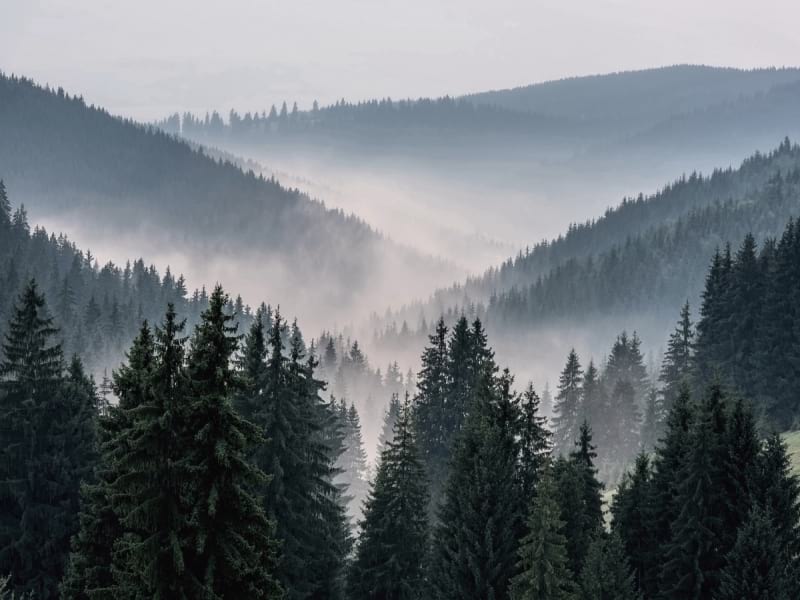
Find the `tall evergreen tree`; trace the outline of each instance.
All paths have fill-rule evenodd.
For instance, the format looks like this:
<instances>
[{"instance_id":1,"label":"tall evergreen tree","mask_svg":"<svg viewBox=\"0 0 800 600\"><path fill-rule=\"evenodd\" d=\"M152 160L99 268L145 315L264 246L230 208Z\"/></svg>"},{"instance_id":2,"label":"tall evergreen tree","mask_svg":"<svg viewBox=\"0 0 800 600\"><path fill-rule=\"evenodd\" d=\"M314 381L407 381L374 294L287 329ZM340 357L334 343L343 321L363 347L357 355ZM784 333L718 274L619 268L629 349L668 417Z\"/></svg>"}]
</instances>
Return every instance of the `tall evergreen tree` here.
<instances>
[{"instance_id":1,"label":"tall evergreen tree","mask_svg":"<svg viewBox=\"0 0 800 600\"><path fill-rule=\"evenodd\" d=\"M720 600L787 600L796 597L800 575L797 557L786 552L786 548L781 546L781 533L776 527L776 523L769 511L757 508L752 511L742 527L738 531L735 545L727 556L727 563L721 573L720 591L714 597Z\"/></svg>"},{"instance_id":2,"label":"tall evergreen tree","mask_svg":"<svg viewBox=\"0 0 800 600\"><path fill-rule=\"evenodd\" d=\"M517 533L522 515L521 501L516 484L516 469L518 452L513 401L506 393L507 386L502 380L497 383L484 379L482 386L476 392L464 429L459 435L435 532L429 597L439 599L473 599L494 598L498 600L508 598L509 583L516 570Z\"/></svg>"},{"instance_id":3,"label":"tall evergreen tree","mask_svg":"<svg viewBox=\"0 0 800 600\"><path fill-rule=\"evenodd\" d=\"M546 425L547 419L539 414L540 400L534 389L530 383L520 399L519 431L519 441L520 453L518 470L520 478L520 489L522 498L531 498L534 494L536 486L548 458L551 446L550 442L551 434Z\"/></svg>"},{"instance_id":4,"label":"tall evergreen tree","mask_svg":"<svg viewBox=\"0 0 800 600\"><path fill-rule=\"evenodd\" d=\"M35 282L31 281L24 290L14 311L3 346L4 359L0 366L0 443L3 449L0 464L0 500L3 516L0 526L0 571L10 574L12 588L44 599L57 597L59 584L65 568L71 536L77 531L80 483L93 470L94 434L94 396L78 362L74 363L68 379L64 376L61 346L56 343L57 332L46 312L44 297L39 293Z\"/></svg>"},{"instance_id":5,"label":"tall evergreen tree","mask_svg":"<svg viewBox=\"0 0 800 600\"><path fill-rule=\"evenodd\" d=\"M127 534L117 543L117 572L125 573L117 593L124 597L135 597L137 593L145 592L155 598L186 599L203 595L204 582L186 569L189 528L189 509L192 500L186 497L186 490L193 482L193 473L189 471L183 459L188 438L184 420L188 392L184 362L184 340L181 336L184 324L178 321L173 305L169 305L162 328L156 329L155 362L152 374L147 380L143 401L128 410L128 416L133 425L126 438L126 451L115 465L121 474L111 485L116 502L122 507L122 525Z\"/></svg>"},{"instance_id":6,"label":"tall evergreen tree","mask_svg":"<svg viewBox=\"0 0 800 600\"><path fill-rule=\"evenodd\" d=\"M448 331L443 318L438 321L435 331L429 338L429 345L424 349L421 359L422 366L418 378L418 393L414 400L414 408L413 417L415 433L421 459L426 468L430 485L430 501L429 514L433 515L441 497L443 482L446 478L447 466L450 454L451 432L443 431L444 413L450 409L448 402L448 352L447 341Z\"/></svg>"},{"instance_id":7,"label":"tall evergreen tree","mask_svg":"<svg viewBox=\"0 0 800 600\"><path fill-rule=\"evenodd\" d=\"M232 316L226 312L227 297L218 285L211 296L208 309L204 312L191 341L188 364L190 399L186 407L186 431L192 432L192 444L186 450L186 465L195 478L192 487L192 512L190 518L190 546L193 551L186 568L205 587L206 593L228 597L273 598L281 592L274 578L276 567L276 547L273 535L273 526L267 519L252 490L265 482L264 473L246 459L250 448L262 439L256 427L238 415L232 407L232 396L237 390L237 379L232 367L232 360L238 344Z\"/></svg>"},{"instance_id":8,"label":"tall evergreen tree","mask_svg":"<svg viewBox=\"0 0 800 600\"><path fill-rule=\"evenodd\" d=\"M622 541L616 533L609 535L597 535L592 542L587 552L586 562L580 574L580 599L585 600L638 600L640 597L635 590L634 579L629 566Z\"/></svg>"},{"instance_id":9,"label":"tall evergreen tree","mask_svg":"<svg viewBox=\"0 0 800 600\"><path fill-rule=\"evenodd\" d=\"M539 484L527 522L528 532L519 550L519 574L514 577L511 597L515 600L573 600L577 598L577 587L573 580L573 574L570 570L566 547L566 539L562 532L564 525L554 483L550 473L546 472Z\"/></svg>"},{"instance_id":10,"label":"tall evergreen tree","mask_svg":"<svg viewBox=\"0 0 800 600\"><path fill-rule=\"evenodd\" d=\"M558 390L555 401L553 424L554 432L553 439L555 451L564 454L569 452L578 436L580 424L579 418L582 411L581 407L583 374L577 354L573 348L568 355L566 364L560 376Z\"/></svg>"},{"instance_id":11,"label":"tall evergreen tree","mask_svg":"<svg viewBox=\"0 0 800 600\"><path fill-rule=\"evenodd\" d=\"M669 339L659 375L659 380L662 386L661 393L663 408L665 412L669 411L680 393L681 385L688 382L691 374L694 338L694 327L691 319L690 306L688 300L682 307L678 324Z\"/></svg>"},{"instance_id":12,"label":"tall evergreen tree","mask_svg":"<svg viewBox=\"0 0 800 600\"><path fill-rule=\"evenodd\" d=\"M388 442L391 442L395 425L399 417L402 407L398 392L391 395L389 404L385 412L381 431L378 442L378 448L380 454L387 446Z\"/></svg>"},{"instance_id":13,"label":"tall evergreen tree","mask_svg":"<svg viewBox=\"0 0 800 600\"><path fill-rule=\"evenodd\" d=\"M666 558L662 572L661 589L664 598L697 599L712 598L719 588L719 573L724 563L724 557L718 551L723 541L722 534L724 523L725 498L723 488L724 437L726 426L722 392L718 386L713 386L701 406L689 437L689 454L682 470L682 480L679 485L677 503L680 508L676 521L672 525L672 537L667 547Z\"/></svg>"},{"instance_id":14,"label":"tall evergreen tree","mask_svg":"<svg viewBox=\"0 0 800 600\"><path fill-rule=\"evenodd\" d=\"M355 600L417 600L422 598L423 582L423 561L426 553L428 536L427 506L428 502L424 468L417 455L411 424L410 405L408 399L400 411L393 430L393 436L382 453L373 488L365 506L365 516L361 526L362 531L349 578L349 597Z\"/></svg>"}]
</instances>

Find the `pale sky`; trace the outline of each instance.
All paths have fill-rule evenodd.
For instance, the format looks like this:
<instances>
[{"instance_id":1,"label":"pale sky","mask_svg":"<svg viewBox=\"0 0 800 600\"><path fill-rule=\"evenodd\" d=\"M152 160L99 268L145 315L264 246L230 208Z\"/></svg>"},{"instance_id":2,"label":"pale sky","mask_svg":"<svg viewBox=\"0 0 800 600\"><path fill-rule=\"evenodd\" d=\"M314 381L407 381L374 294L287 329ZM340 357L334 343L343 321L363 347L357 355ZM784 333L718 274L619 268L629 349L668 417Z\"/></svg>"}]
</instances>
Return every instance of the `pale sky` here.
<instances>
[{"instance_id":1,"label":"pale sky","mask_svg":"<svg viewBox=\"0 0 800 600\"><path fill-rule=\"evenodd\" d=\"M515 86L561 77L684 63L747 67L800 65L800 4L794 0L550 0L285 0L281 1L231 0L223 2L176 0L0 0L0 69L66 88L117 113L149 120L177 110L255 110L295 99L303 109L316 99L325 104L345 96L349 100L390 96L394 98L444 95Z\"/></svg>"}]
</instances>

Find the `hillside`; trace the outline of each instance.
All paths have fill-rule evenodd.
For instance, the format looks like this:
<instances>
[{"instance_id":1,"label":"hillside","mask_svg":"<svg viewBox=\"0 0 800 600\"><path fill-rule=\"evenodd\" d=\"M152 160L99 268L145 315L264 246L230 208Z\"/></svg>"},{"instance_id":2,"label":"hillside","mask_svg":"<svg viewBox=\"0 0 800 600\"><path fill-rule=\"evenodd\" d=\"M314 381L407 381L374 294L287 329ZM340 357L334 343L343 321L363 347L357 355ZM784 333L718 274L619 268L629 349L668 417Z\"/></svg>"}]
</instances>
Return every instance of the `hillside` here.
<instances>
[{"instance_id":1,"label":"hillside","mask_svg":"<svg viewBox=\"0 0 800 600\"><path fill-rule=\"evenodd\" d=\"M392 352L425 339L434 320L443 313L451 323L462 312L481 317L499 338L497 352L509 361L517 360L515 349L532 347L544 354L541 361L556 364L548 355L555 349L560 361L573 343L588 355L598 355L606 338L623 329L638 329L649 349L656 350L663 343L677 315L677 308L688 298L696 313L708 265L714 250L728 243L737 244L749 232L760 242L780 235L788 220L800 216L800 147L787 141L768 155L755 154L737 169L719 170L708 176L694 175L681 179L650 196L626 200L599 219L570 227L566 235L541 243L498 267L461 285L439 291L431 299L373 320L376 344ZM537 376L552 376L553 368L539 371ZM536 340L548 340L544 349Z\"/></svg>"},{"instance_id":2,"label":"hillside","mask_svg":"<svg viewBox=\"0 0 800 600\"><path fill-rule=\"evenodd\" d=\"M690 113L723 103L767 92L774 86L800 81L800 69L762 69L746 70L696 65L676 65L669 67L569 78L510 89L489 91L465 96L467 100L477 105L489 105L516 111L528 111L552 117L572 119L606 128L615 135L626 135L676 115Z\"/></svg>"},{"instance_id":3,"label":"hillside","mask_svg":"<svg viewBox=\"0 0 800 600\"><path fill-rule=\"evenodd\" d=\"M314 325L328 324L351 314L345 305L382 305L405 292L393 276L412 269L421 288L433 285L448 268L387 240L355 216L330 208L300 192L283 187L278 181L246 173L233 164L212 159L172 136L113 116L77 97L39 86L28 80L0 75L0 174L16 201L25 204L34 220L53 229L67 229L81 245L105 256L120 259L147 247L152 260L183 271L191 283L220 281L254 300L268 295L279 302L291 304ZM314 321L322 307L327 311L329 319ZM248 276L234 276L233 262ZM314 294L307 294L307 281L315 281Z\"/></svg>"},{"instance_id":4,"label":"hillside","mask_svg":"<svg viewBox=\"0 0 800 600\"><path fill-rule=\"evenodd\" d=\"M164 129L268 165L268 173L292 173L299 180L313 180L336 205L354 211L397 239L414 239L416 246L478 273L535 240L556 237L571 222L580 222L639 190L655 189L678 174L736 165L755 150L767 153L781 138L800 138L800 69L743 70L696 66L680 66L554 81L523 88L455 98L345 102L302 110L291 103L257 111L175 115L160 124Z\"/></svg>"}]
</instances>

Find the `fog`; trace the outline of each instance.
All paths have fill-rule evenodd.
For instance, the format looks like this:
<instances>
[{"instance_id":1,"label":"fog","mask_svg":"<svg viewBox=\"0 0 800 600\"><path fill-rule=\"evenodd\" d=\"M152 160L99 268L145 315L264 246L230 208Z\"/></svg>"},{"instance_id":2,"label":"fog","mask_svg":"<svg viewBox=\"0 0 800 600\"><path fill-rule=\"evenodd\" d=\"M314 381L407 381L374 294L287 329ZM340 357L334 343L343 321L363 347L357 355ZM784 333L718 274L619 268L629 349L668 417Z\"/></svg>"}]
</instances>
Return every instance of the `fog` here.
<instances>
[{"instance_id":1,"label":"fog","mask_svg":"<svg viewBox=\"0 0 800 600\"><path fill-rule=\"evenodd\" d=\"M5 0L0 9L0 68L81 91L89 100L142 120L152 120L177 107L187 110L259 108L288 99L309 108L314 98L325 105L341 98L440 96L516 86L563 77L682 63L699 63L745 67L782 65L800 55L800 43L794 26L800 13L797 4L783 0L757 2L714 0L700 3L681 0L662 5L631 0L571 1L555 3L507 0L491 3L467 0L430 3L420 0L372 3L359 0L343 0L335 3L306 0L284 3L237 0L225 3L143 0L133 5L100 0L66 1Z\"/></svg>"}]
</instances>

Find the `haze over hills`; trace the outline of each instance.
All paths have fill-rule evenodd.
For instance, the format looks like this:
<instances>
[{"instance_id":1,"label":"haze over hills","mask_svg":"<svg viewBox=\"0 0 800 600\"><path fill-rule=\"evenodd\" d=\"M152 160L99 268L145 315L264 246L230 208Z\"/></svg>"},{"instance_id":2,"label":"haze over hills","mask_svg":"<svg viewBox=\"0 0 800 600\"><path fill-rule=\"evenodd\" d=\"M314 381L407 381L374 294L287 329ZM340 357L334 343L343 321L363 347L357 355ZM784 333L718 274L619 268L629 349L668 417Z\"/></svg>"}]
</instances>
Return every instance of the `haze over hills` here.
<instances>
[{"instance_id":1,"label":"haze over hills","mask_svg":"<svg viewBox=\"0 0 800 600\"><path fill-rule=\"evenodd\" d=\"M218 281L239 289L252 305L269 296L276 303L289 304L314 327L329 326L349 318L356 306L371 307L431 289L441 279L453 277L459 270L385 238L357 216L333 209L297 190L283 187L278 181L246 173L231 163L213 160L201 151L158 131L116 117L60 90L44 89L25 79L4 76L0 78L0 173L16 201L25 204L33 220L52 230L67 230L79 244L109 259L121 261L147 246L153 261L184 273L192 286ZM307 282L314 280L313 294L307 291Z\"/></svg>"},{"instance_id":2,"label":"haze over hills","mask_svg":"<svg viewBox=\"0 0 800 600\"><path fill-rule=\"evenodd\" d=\"M800 217L800 147L786 140L769 154L755 154L735 169L719 169L706 176L695 174L675 181L656 193L628 199L599 218L570 226L567 233L550 241L544 241L478 277L470 278L463 284L439 290L429 300L373 317L375 347L392 356L403 356L404 348L420 346L431 332L435 320L443 313L451 324L462 313L481 319L495 338L498 356L515 370L539 381L552 380L572 346L584 356L602 357L609 339L622 329L637 330L647 351L654 352L655 361L677 316L676 307L688 299L696 317L711 255L728 244L738 245L747 233L752 233L760 245L780 236L787 221Z\"/></svg>"},{"instance_id":3,"label":"haze over hills","mask_svg":"<svg viewBox=\"0 0 800 600\"><path fill-rule=\"evenodd\" d=\"M799 70L794 68L745 70L687 65L560 80L516 89L452 98L347 103L296 111L291 104L251 112L176 116L161 124L169 130L258 161L272 171L291 173L333 190L331 201L361 216L398 239L413 239L416 245L477 272L501 261L510 248L520 250L535 240L555 237L568 226L617 203L619 198L659 186L680 174L737 164L756 149L767 153L784 136L800 136Z\"/></svg>"}]
</instances>

